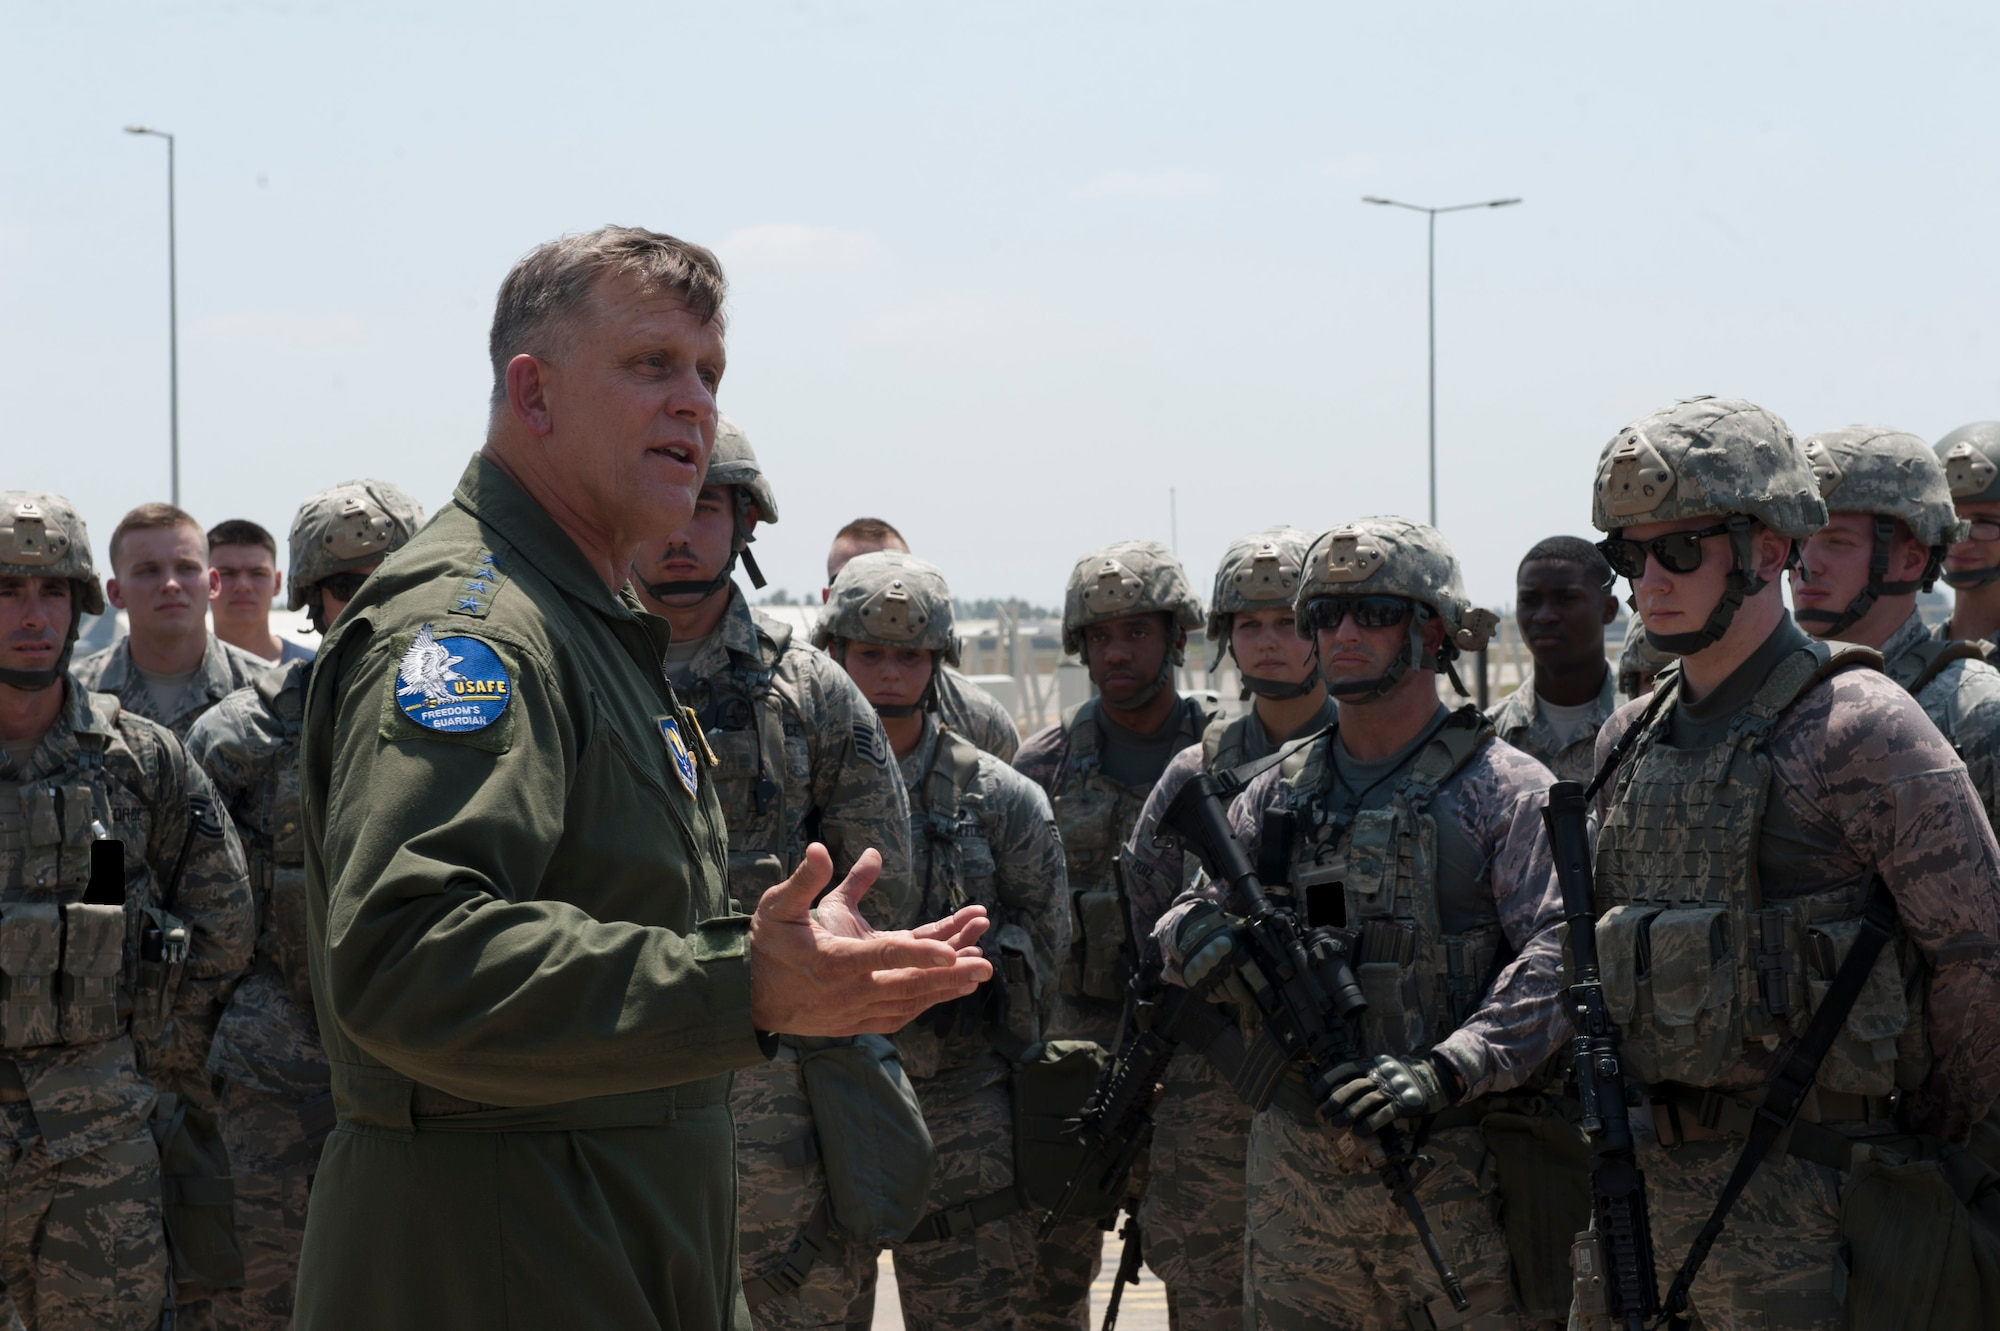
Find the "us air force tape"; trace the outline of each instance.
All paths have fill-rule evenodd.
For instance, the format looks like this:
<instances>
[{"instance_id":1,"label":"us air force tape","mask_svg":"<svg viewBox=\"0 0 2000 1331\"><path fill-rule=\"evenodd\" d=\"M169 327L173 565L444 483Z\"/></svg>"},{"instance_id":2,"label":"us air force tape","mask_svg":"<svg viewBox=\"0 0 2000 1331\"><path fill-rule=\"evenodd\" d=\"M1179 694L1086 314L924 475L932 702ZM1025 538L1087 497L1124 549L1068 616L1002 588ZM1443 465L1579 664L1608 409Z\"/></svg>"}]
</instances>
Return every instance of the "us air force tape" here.
<instances>
[{"instance_id":1,"label":"us air force tape","mask_svg":"<svg viewBox=\"0 0 2000 1331\"><path fill-rule=\"evenodd\" d=\"M503 714L514 687L496 653L485 642L466 636L435 637L429 624L422 626L401 660L396 677L396 700L403 713L416 724L430 730L449 733L481 730Z\"/></svg>"}]
</instances>

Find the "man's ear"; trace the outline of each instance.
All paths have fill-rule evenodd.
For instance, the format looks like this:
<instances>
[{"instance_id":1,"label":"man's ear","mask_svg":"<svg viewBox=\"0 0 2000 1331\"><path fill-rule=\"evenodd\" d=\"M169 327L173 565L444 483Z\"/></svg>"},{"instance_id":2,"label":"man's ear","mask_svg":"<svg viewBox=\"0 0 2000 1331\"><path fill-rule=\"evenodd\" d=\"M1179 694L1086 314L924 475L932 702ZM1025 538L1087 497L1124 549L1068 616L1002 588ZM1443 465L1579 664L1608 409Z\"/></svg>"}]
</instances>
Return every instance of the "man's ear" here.
<instances>
[{"instance_id":1,"label":"man's ear","mask_svg":"<svg viewBox=\"0 0 2000 1331\"><path fill-rule=\"evenodd\" d=\"M219 569L211 567L207 571L208 593L208 600L214 601L219 599L221 591L221 575Z\"/></svg>"},{"instance_id":2,"label":"man's ear","mask_svg":"<svg viewBox=\"0 0 2000 1331\"><path fill-rule=\"evenodd\" d=\"M553 411L548 401L548 366L529 353L516 354L506 368L506 384L509 409L529 431L539 437L546 437L554 428Z\"/></svg>"},{"instance_id":3,"label":"man's ear","mask_svg":"<svg viewBox=\"0 0 2000 1331\"><path fill-rule=\"evenodd\" d=\"M1752 551L1757 575L1767 581L1775 581L1781 577L1796 542L1760 524L1752 533Z\"/></svg>"},{"instance_id":4,"label":"man's ear","mask_svg":"<svg viewBox=\"0 0 2000 1331\"><path fill-rule=\"evenodd\" d=\"M273 594L274 601L282 596L285 576L282 570L274 571Z\"/></svg>"},{"instance_id":5,"label":"man's ear","mask_svg":"<svg viewBox=\"0 0 2000 1331\"><path fill-rule=\"evenodd\" d=\"M1423 647L1426 655L1434 655L1444 644L1446 637L1446 625L1442 619L1433 614L1424 624L1421 631Z\"/></svg>"},{"instance_id":6,"label":"man's ear","mask_svg":"<svg viewBox=\"0 0 2000 1331\"><path fill-rule=\"evenodd\" d=\"M1617 620L1619 602L1615 595L1607 591L1602 599L1601 613L1603 625L1608 626Z\"/></svg>"},{"instance_id":7,"label":"man's ear","mask_svg":"<svg viewBox=\"0 0 2000 1331\"><path fill-rule=\"evenodd\" d=\"M1920 578L1928 564L1930 553L1928 548L1906 531L1899 531L1890 551L1889 581L1913 581Z\"/></svg>"},{"instance_id":8,"label":"man's ear","mask_svg":"<svg viewBox=\"0 0 2000 1331\"><path fill-rule=\"evenodd\" d=\"M128 609L122 595L119 581L115 576L105 580L104 584L107 601L112 608L121 610Z\"/></svg>"}]
</instances>

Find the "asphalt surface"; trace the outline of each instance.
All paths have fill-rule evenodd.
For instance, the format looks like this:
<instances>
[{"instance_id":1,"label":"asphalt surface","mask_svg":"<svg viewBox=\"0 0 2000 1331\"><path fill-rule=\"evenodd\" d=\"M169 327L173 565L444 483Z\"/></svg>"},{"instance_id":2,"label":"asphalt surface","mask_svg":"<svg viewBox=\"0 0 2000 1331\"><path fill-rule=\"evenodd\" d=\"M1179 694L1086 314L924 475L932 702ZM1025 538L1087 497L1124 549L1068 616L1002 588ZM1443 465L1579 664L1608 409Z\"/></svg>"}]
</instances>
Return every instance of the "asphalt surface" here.
<instances>
[{"instance_id":1,"label":"asphalt surface","mask_svg":"<svg viewBox=\"0 0 2000 1331\"><path fill-rule=\"evenodd\" d=\"M1119 1310L1118 1331L1166 1331L1168 1320L1164 1286L1151 1271L1142 1269L1140 1283L1126 1288ZM879 1274L873 1331L903 1331L904 1325L896 1292L896 1284L889 1254L885 1251L879 1259ZM1102 1271L1091 1293L1091 1327L1096 1329L1101 1323L1118 1257L1116 1237L1108 1234Z\"/></svg>"}]
</instances>

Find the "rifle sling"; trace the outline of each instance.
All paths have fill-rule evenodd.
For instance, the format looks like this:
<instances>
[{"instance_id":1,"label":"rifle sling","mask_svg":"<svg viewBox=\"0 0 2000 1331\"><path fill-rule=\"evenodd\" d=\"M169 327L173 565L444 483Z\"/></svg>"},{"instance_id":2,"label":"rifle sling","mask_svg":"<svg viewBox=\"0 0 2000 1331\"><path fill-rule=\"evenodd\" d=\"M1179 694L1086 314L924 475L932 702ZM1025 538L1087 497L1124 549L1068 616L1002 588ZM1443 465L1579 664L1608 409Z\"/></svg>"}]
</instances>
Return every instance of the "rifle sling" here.
<instances>
[{"instance_id":1,"label":"rifle sling","mask_svg":"<svg viewBox=\"0 0 2000 1331\"><path fill-rule=\"evenodd\" d=\"M1790 1127L1826 1056L1891 934L1895 920L1894 902L1878 876L1872 888L1857 937L1801 1038L1793 1045L1770 1080L1747 1133L1745 1144L1708 1220L1696 1238L1663 1304L1670 1325L1679 1331L1688 1325L1682 1314L1692 1284L1741 1193L1785 1130Z\"/></svg>"}]
</instances>

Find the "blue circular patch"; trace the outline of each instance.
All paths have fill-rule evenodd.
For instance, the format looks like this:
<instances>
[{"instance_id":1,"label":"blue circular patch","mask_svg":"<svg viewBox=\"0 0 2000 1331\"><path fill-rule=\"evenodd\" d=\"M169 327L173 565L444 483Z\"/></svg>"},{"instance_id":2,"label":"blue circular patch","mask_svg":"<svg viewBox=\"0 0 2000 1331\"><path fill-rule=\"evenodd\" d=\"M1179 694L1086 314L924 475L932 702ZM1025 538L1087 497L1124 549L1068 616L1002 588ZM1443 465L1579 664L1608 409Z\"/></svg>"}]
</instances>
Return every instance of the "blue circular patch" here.
<instances>
[{"instance_id":1,"label":"blue circular patch","mask_svg":"<svg viewBox=\"0 0 2000 1331\"><path fill-rule=\"evenodd\" d=\"M396 679L397 702L404 714L417 724L435 731L448 733L480 730L496 720L506 709L513 685L496 653L481 640L464 636L434 637L428 623L417 634L400 663Z\"/></svg>"}]
</instances>

